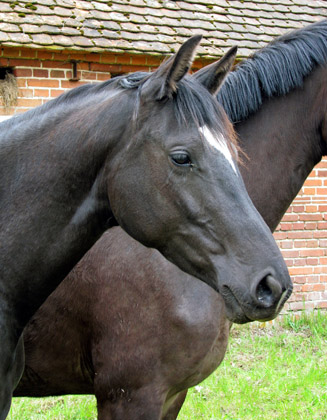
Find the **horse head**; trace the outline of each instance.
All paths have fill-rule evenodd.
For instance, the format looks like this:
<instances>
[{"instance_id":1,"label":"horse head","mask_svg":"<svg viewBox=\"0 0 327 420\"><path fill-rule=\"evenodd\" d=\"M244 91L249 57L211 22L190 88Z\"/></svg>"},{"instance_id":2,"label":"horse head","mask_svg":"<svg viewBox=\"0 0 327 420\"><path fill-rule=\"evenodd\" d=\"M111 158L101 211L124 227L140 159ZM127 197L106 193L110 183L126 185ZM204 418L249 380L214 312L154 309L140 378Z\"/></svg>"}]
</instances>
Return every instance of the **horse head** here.
<instances>
[{"instance_id":1,"label":"horse head","mask_svg":"<svg viewBox=\"0 0 327 420\"><path fill-rule=\"evenodd\" d=\"M201 36L195 36L188 40L173 57L166 61L153 73L127 76L119 81L131 98L125 104L134 105L131 128L124 133L125 149L117 155L109 173L108 192L111 208L119 224L133 237L148 246L157 248L168 259L190 274L199 278L221 293L225 300L228 316L234 322L245 322L257 319L270 319L276 316L291 291L291 283L286 266L271 233L249 199L237 166L237 150L234 130L225 113L214 97L235 60L236 48L232 48L220 61L208 66L195 77L187 75Z\"/></svg>"}]
</instances>

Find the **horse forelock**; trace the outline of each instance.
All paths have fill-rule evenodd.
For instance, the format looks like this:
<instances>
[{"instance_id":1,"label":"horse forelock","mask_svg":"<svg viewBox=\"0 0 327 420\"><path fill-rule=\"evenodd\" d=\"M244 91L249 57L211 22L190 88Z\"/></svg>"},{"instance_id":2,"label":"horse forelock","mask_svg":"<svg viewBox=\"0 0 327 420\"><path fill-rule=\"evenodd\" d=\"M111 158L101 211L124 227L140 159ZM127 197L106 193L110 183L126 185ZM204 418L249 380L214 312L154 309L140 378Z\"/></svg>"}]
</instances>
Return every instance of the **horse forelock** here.
<instances>
[{"instance_id":1,"label":"horse forelock","mask_svg":"<svg viewBox=\"0 0 327 420\"><path fill-rule=\"evenodd\" d=\"M316 67L327 63L327 19L290 32L277 38L266 46L256 52L238 65L234 71L229 74L217 97L218 101L222 104L230 119L234 122L242 121L259 109L265 98L284 95L294 89L303 85L304 79Z\"/></svg>"},{"instance_id":2,"label":"horse forelock","mask_svg":"<svg viewBox=\"0 0 327 420\"><path fill-rule=\"evenodd\" d=\"M234 158L237 156L237 142L235 132L222 107L208 91L206 88L193 78L189 76L186 76L178 82L176 91L170 100L172 100L174 105L174 112L179 125L182 127L187 126L192 122L198 127L207 127L213 132L219 134L225 138ZM143 84L147 82L152 73L142 72L135 72L119 79L119 84L125 89L138 89L139 95ZM137 113L140 105L136 105L134 119L137 119Z\"/></svg>"}]
</instances>

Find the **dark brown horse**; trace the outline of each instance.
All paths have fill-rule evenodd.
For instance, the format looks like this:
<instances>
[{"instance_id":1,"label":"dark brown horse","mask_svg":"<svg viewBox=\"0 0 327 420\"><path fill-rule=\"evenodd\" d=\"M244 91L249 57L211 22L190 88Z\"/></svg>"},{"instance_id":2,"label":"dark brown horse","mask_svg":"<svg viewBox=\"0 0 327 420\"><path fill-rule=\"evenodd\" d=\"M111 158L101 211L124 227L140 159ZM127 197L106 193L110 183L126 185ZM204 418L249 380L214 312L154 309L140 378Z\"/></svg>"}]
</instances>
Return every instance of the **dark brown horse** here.
<instances>
[{"instance_id":1,"label":"dark brown horse","mask_svg":"<svg viewBox=\"0 0 327 420\"><path fill-rule=\"evenodd\" d=\"M201 37L197 36L187 41L176 54L153 73L136 78L132 75L97 85L82 86L36 109L1 124L0 143L1 173L0 258L0 420L5 419L10 406L12 391L18 382L24 367L21 333L29 320L44 301L106 229L118 223L132 236L142 243L155 248L180 267L223 293L230 318L242 322L260 318L274 318L291 290L291 283L284 262L269 230L249 199L231 152L234 131L224 112L213 97L233 62L235 54L234 48L215 66L211 68L209 76L200 82L186 75Z\"/></svg>"},{"instance_id":2,"label":"dark brown horse","mask_svg":"<svg viewBox=\"0 0 327 420\"><path fill-rule=\"evenodd\" d=\"M226 349L229 327L222 298L208 287L182 272L162 258L158 252L144 248L116 227L102 237L39 311L27 328L25 335L27 358L25 374L15 395L45 396L72 393L95 393L98 403L98 420L137 419L175 419L189 387L201 381L220 364ZM240 140L249 157L241 169L246 181L246 186L269 226L273 230L315 164L326 154L327 78L327 22L325 21L278 39L239 66L228 78L219 95L230 115L237 121L244 120L236 124ZM228 97L233 97L234 102L228 103ZM254 85L253 92L246 89ZM197 77L202 79L204 70ZM282 65L286 61L292 67Z\"/></svg>"}]
</instances>

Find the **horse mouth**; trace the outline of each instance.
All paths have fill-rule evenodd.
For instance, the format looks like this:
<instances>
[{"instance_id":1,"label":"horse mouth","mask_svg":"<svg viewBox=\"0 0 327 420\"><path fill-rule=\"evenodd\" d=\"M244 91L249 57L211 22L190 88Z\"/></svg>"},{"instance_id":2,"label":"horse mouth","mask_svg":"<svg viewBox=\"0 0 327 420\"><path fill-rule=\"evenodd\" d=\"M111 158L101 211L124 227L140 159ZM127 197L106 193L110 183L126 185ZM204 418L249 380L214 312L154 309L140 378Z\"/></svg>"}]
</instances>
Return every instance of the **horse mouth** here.
<instances>
[{"instance_id":1,"label":"horse mouth","mask_svg":"<svg viewBox=\"0 0 327 420\"><path fill-rule=\"evenodd\" d=\"M232 291L232 289L227 286L223 286L223 291L222 289L221 294L225 302L227 318L231 321L235 323L242 324L249 322L258 321L263 322L271 320L275 318L279 313L285 303L290 296L292 292L292 287L290 287L284 291L280 299L277 304L273 307L264 309L253 306L246 304L246 309L244 309L244 304L241 304L240 300L238 299L237 294Z\"/></svg>"},{"instance_id":2,"label":"horse mouth","mask_svg":"<svg viewBox=\"0 0 327 420\"><path fill-rule=\"evenodd\" d=\"M224 300L226 308L226 315L229 320L234 323L242 324L247 323L253 320L247 316L242 308L240 303L234 294L229 287L224 286L220 292Z\"/></svg>"}]
</instances>

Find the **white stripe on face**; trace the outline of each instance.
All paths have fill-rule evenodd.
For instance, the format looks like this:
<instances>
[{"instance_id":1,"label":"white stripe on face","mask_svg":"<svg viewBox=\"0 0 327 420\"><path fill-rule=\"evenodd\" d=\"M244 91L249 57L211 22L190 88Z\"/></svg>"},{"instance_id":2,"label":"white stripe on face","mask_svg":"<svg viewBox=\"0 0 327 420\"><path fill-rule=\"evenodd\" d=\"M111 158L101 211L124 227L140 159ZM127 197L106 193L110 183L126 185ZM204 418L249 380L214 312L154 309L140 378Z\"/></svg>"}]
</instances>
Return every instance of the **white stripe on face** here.
<instances>
[{"instance_id":1,"label":"white stripe on face","mask_svg":"<svg viewBox=\"0 0 327 420\"><path fill-rule=\"evenodd\" d=\"M230 151L225 140L222 135L214 135L212 131L206 126L204 126L199 128L200 132L209 144L221 153L223 154L226 159L232 167L235 173L237 174L236 168Z\"/></svg>"}]
</instances>

